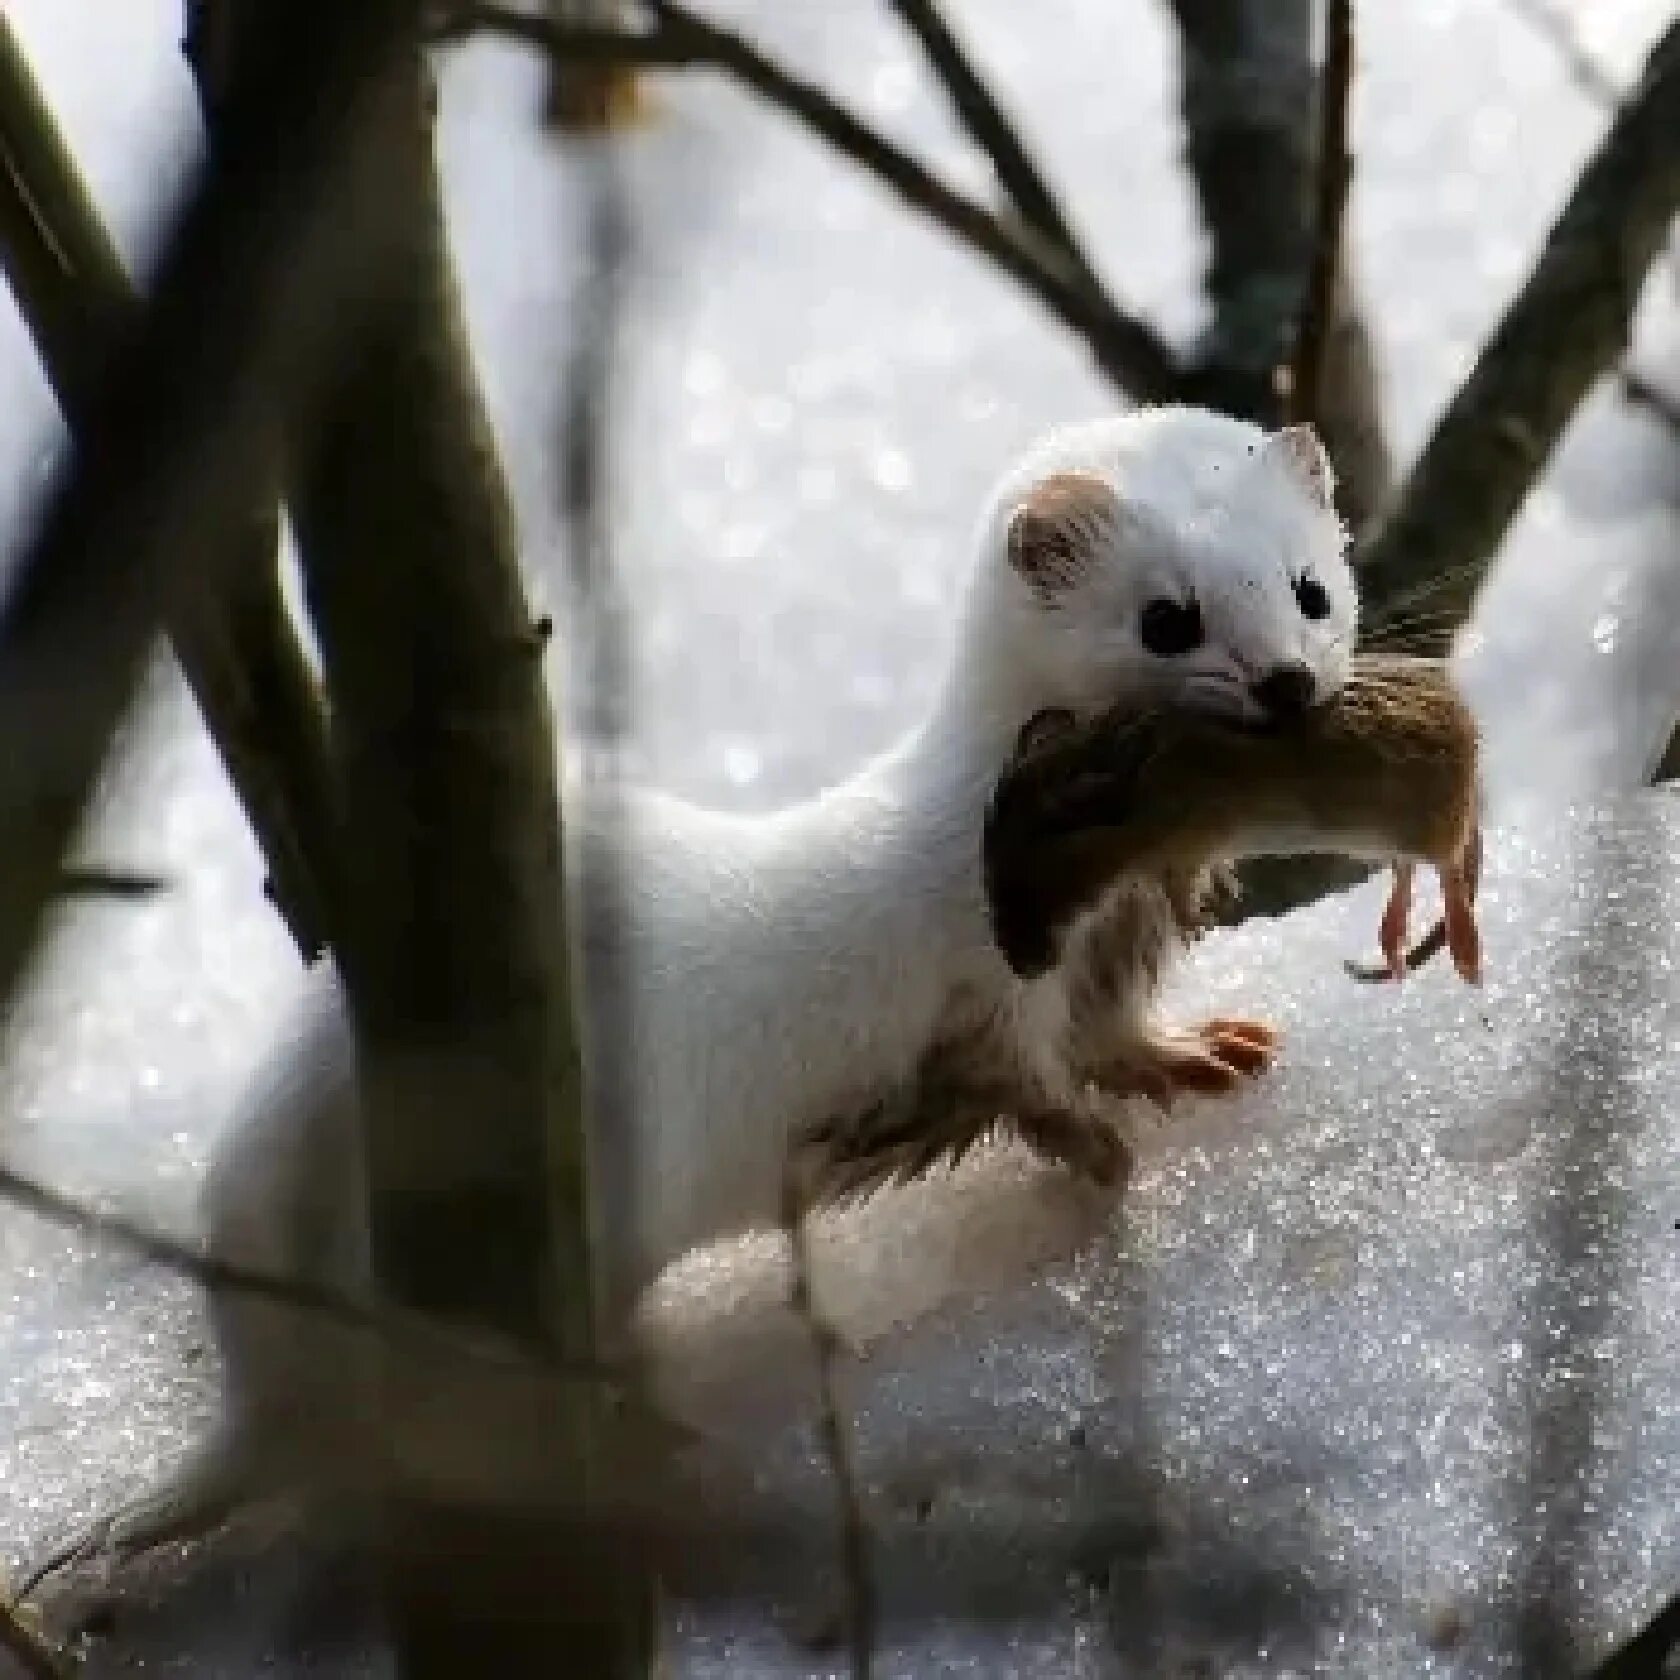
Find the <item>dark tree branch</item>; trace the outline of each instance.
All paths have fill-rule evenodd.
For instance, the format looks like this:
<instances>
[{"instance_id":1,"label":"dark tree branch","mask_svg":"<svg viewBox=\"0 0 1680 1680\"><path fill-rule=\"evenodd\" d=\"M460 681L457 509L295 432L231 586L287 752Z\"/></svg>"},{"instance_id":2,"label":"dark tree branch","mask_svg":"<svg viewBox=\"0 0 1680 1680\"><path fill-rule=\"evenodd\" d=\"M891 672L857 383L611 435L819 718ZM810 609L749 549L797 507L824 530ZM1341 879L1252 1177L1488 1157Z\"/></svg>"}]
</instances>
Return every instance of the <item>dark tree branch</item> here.
<instances>
[{"instance_id":1,"label":"dark tree branch","mask_svg":"<svg viewBox=\"0 0 1680 1680\"><path fill-rule=\"evenodd\" d=\"M99 1210L8 1168L0 1167L0 1200L63 1229L126 1248L148 1264L177 1275L206 1292L253 1297L322 1321L446 1359L516 1370L542 1371L570 1381L610 1381L615 1373L603 1362L572 1360L552 1348L535 1347L503 1337L441 1325L433 1318L358 1299L308 1279L280 1276L229 1262L151 1229L119 1213Z\"/></svg>"},{"instance_id":2,"label":"dark tree branch","mask_svg":"<svg viewBox=\"0 0 1680 1680\"><path fill-rule=\"evenodd\" d=\"M1312 255L1291 370L1288 412L1293 421L1317 424L1323 407L1324 368L1339 282L1344 220L1352 169L1348 138L1349 102L1353 68L1352 0L1328 0L1326 51L1320 80L1317 161L1316 218Z\"/></svg>"},{"instance_id":3,"label":"dark tree branch","mask_svg":"<svg viewBox=\"0 0 1680 1680\"><path fill-rule=\"evenodd\" d=\"M558 132L586 133L614 128L636 117L642 103L635 64L608 56L594 62L581 58L563 58L551 57L545 99L545 122ZM628 7L624 0L547 0L548 14L558 26L621 28Z\"/></svg>"},{"instance_id":4,"label":"dark tree branch","mask_svg":"<svg viewBox=\"0 0 1680 1680\"><path fill-rule=\"evenodd\" d=\"M372 321L319 411L293 439L295 521L327 678L345 820L346 912L338 948L358 1049L374 1267L383 1289L404 1307L500 1332L582 1362L593 1360L592 1273L580 1053L570 974L556 764L540 651L523 590L512 510L467 340L435 170L429 96L417 51L393 75L391 108L365 149L397 231L389 263L365 280ZM615 1471L598 1395L583 1388L545 1396L503 1448L522 1465L517 1509L405 1486L398 1475L380 1527L390 1612L404 1676L578 1672L607 1677L644 1671L636 1566L605 1522L587 1556L577 1545L577 1515L605 1512ZM266 0L257 13L283 19L297 0ZM583 1567L611 1590L575 1590Z\"/></svg>"},{"instance_id":5,"label":"dark tree branch","mask_svg":"<svg viewBox=\"0 0 1680 1680\"><path fill-rule=\"evenodd\" d=\"M1020 221L1065 262L1094 296L1103 297L1103 288L1055 193L949 25L936 0L889 0L889 4L918 42L963 125L988 158L1000 186ZM1110 312L1118 314L1117 306L1105 299Z\"/></svg>"},{"instance_id":6,"label":"dark tree branch","mask_svg":"<svg viewBox=\"0 0 1680 1680\"><path fill-rule=\"evenodd\" d=\"M808 1224L813 1199L797 1160L792 1153L784 1163L781 1216L791 1262L790 1308L805 1327L812 1349L818 1394L818 1437L833 1480L838 1517L840 1562L846 1589L845 1619L852 1680L871 1680L876 1639L876 1597L862 1493L835 1381L835 1370L841 1347L839 1335L814 1298Z\"/></svg>"},{"instance_id":7,"label":"dark tree branch","mask_svg":"<svg viewBox=\"0 0 1680 1680\"><path fill-rule=\"evenodd\" d=\"M276 573L278 525L272 500L248 506L217 585L202 588L173 615L175 653L268 864L271 896L307 960L327 943L326 882L332 854L324 722L304 655L285 615ZM9 27L0 17L0 261L72 431L80 432L105 369L137 313L138 299Z\"/></svg>"},{"instance_id":8,"label":"dark tree branch","mask_svg":"<svg viewBox=\"0 0 1680 1680\"><path fill-rule=\"evenodd\" d=\"M709 22L672 0L645 0L658 21L654 32L624 36L626 54L643 63L707 65L721 70L764 101L785 112L825 144L875 177L911 209L925 216L1000 269L1085 342L1105 376L1139 400L1166 401L1175 391L1177 372L1171 349L1147 324L1114 310L1087 289L1062 255L1020 235L982 207L946 185L900 147L864 123L816 85L771 60L739 34ZM559 28L547 19L495 5L462 5L450 10L441 33L446 39L480 31L519 40L563 56L576 49L598 55L607 48L604 32Z\"/></svg>"},{"instance_id":9,"label":"dark tree branch","mask_svg":"<svg viewBox=\"0 0 1680 1680\"><path fill-rule=\"evenodd\" d=\"M70 898L105 898L135 900L150 898L167 890L169 884L164 878L129 871L83 866L70 866L61 871L58 887L59 896Z\"/></svg>"},{"instance_id":10,"label":"dark tree branch","mask_svg":"<svg viewBox=\"0 0 1680 1680\"><path fill-rule=\"evenodd\" d=\"M1394 514L1372 540L1362 566L1366 600L1375 615L1427 606L1436 617L1417 639L1419 652L1444 652L1468 613L1501 540L1587 390L1623 353L1638 293L1680 204L1680 24L1679 18L1671 23L1648 58L1642 77L1579 178L1526 285L1512 303L1435 430L1405 485Z\"/></svg>"},{"instance_id":11,"label":"dark tree branch","mask_svg":"<svg viewBox=\"0 0 1680 1680\"><path fill-rule=\"evenodd\" d=\"M1579 90L1595 103L1613 111L1621 101L1621 92L1614 78L1584 46L1574 27L1572 20L1547 0L1506 0L1509 9L1553 47Z\"/></svg>"},{"instance_id":12,"label":"dark tree branch","mask_svg":"<svg viewBox=\"0 0 1680 1680\"><path fill-rule=\"evenodd\" d=\"M1656 417L1675 434L1676 441L1680 441L1680 395L1672 394L1654 381L1632 368L1624 368L1621 374L1622 391L1626 399Z\"/></svg>"},{"instance_id":13,"label":"dark tree branch","mask_svg":"<svg viewBox=\"0 0 1680 1680\"><path fill-rule=\"evenodd\" d=\"M68 1680L74 1671L72 1664L41 1636L33 1631L22 1619L14 1605L0 1603L0 1651L10 1658L29 1680Z\"/></svg>"},{"instance_id":14,"label":"dark tree branch","mask_svg":"<svg viewBox=\"0 0 1680 1680\"><path fill-rule=\"evenodd\" d=\"M377 202L363 197L356 136L367 109L369 85L410 11L404 0L339 0L323 7L306 44L294 41L269 54L241 135L211 166L164 259L147 309L122 336L109 372L87 405L70 471L50 500L41 532L17 569L0 624L0 729L9 743L0 797L0 996L10 996L32 947L44 901L154 633L228 554L262 475L263 443L275 410L305 387L350 311L332 307L345 266L360 259L385 229Z\"/></svg>"},{"instance_id":15,"label":"dark tree branch","mask_svg":"<svg viewBox=\"0 0 1680 1680\"><path fill-rule=\"evenodd\" d=\"M1314 212L1326 177L1319 166L1323 133L1335 115L1323 109L1336 90L1313 70L1313 0L1169 0L1180 36L1186 165L1200 202L1210 248L1205 283L1211 319L1182 374L1179 397L1271 426L1285 418L1290 365L1295 357L1323 218ZM1344 250L1337 248L1325 306L1314 421L1336 465L1338 506L1357 535L1366 529L1387 499L1392 468L1382 428L1380 383L1371 342L1358 308Z\"/></svg>"}]
</instances>

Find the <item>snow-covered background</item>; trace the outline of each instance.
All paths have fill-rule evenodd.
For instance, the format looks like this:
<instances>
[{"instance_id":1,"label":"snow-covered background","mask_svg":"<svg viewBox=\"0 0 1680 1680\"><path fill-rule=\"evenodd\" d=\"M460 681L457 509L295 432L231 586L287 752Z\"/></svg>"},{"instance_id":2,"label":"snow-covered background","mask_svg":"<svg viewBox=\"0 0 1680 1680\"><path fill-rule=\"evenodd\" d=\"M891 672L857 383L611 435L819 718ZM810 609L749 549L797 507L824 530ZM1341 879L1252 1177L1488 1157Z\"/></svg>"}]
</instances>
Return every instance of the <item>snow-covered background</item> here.
<instances>
[{"instance_id":1,"label":"snow-covered background","mask_svg":"<svg viewBox=\"0 0 1680 1680\"><path fill-rule=\"evenodd\" d=\"M1478 999L1434 971L1405 993L1353 991L1338 967L1375 926L1371 893L1208 944L1185 986L1275 1016L1292 1036L1282 1072L1240 1110L1189 1115L1161 1140L1119 1221L1010 1157L871 1212L836 1237L834 1296L854 1331L875 1333L909 1303L983 1285L910 1334L880 1341L852 1381L889 1605L890 1672L1059 1675L1154 1672L1148 1653L1207 1657L1220 1673L1493 1673L1511 1652L1511 1604L1526 1558L1528 1418L1599 1372L1578 1579L1605 1633L1680 1582L1680 1277L1676 941L1680 800L1656 794L1587 816L1578 805L1635 785L1680 695L1680 485L1671 436L1605 390L1588 406L1510 540L1465 665L1489 731L1496 834L1488 905L1492 986ZM993 475L1036 430L1109 401L1081 354L1013 289L719 80L662 81L657 120L624 142L639 227L633 354L623 393L619 557L635 613L635 757L641 774L714 803L760 808L821 786L910 723L933 686L970 518ZM179 888L156 906L74 911L14 1039L3 1144L20 1164L187 1229L206 1150L299 975L213 755L173 677L160 669L92 838L101 856L169 870ZM1523 271L1602 121L1547 45L1496 0L1362 7L1354 241L1386 372L1394 445L1408 458ZM0 1554L22 1555L168 1458L210 1412L213 1375L189 1292L12 1214L0 1223ZM1117 289L1177 335L1196 326L1200 230L1177 160L1174 44L1146 0L967 0L953 11L1033 136ZM470 313L539 591L556 575L552 421L578 242L567 173L536 136L537 70L509 48L455 52L444 77L443 153ZM735 1582L775 1610L678 1608L683 1674L797 1674L828 1664L789 1638L824 1572L830 1512L808 1431L777 1372L790 1356L765 1246L746 1244L675 1279L661 1320L672 1371L761 1460L732 1495L792 1524ZM196 142L175 0L4 0L110 218L138 260ZM986 182L907 44L870 0L739 1L729 12L976 191ZM55 437L51 402L8 303L0 302L0 530L19 541ZM1598 0L1578 8L1583 39L1619 74L1631 73L1670 9L1663 0ZM1648 288L1635 359L1680 386L1674 271ZM1545 1190L1580 1121L1591 1134L1582 1230ZM1564 1351L1538 1395L1525 1385L1548 1323ZM1078 1258L1025 1285L1028 1261L1078 1250ZM259 1650L229 1647L225 1672L248 1672ZM1576 1255L1572 1271L1544 1262L1548 1240Z\"/></svg>"}]
</instances>

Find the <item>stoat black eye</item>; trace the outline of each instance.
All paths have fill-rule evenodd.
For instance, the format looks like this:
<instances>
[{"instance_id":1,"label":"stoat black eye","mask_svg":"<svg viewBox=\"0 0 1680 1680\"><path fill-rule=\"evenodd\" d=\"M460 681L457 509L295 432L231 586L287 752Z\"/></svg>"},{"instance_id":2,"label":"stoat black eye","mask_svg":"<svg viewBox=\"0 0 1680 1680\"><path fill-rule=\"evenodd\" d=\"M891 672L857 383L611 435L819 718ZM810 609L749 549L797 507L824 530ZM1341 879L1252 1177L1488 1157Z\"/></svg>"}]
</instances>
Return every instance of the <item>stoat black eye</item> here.
<instances>
[{"instance_id":1,"label":"stoat black eye","mask_svg":"<svg viewBox=\"0 0 1680 1680\"><path fill-rule=\"evenodd\" d=\"M1330 614L1331 604L1329 594L1321 582L1310 575L1303 574L1294 581L1294 591L1300 611L1308 620L1322 620Z\"/></svg>"},{"instance_id":2,"label":"stoat black eye","mask_svg":"<svg viewBox=\"0 0 1680 1680\"><path fill-rule=\"evenodd\" d=\"M1179 656L1199 647L1205 638L1200 609L1194 600L1182 602L1166 598L1149 601L1143 608L1139 623L1140 638L1145 649L1154 656L1166 658Z\"/></svg>"}]
</instances>

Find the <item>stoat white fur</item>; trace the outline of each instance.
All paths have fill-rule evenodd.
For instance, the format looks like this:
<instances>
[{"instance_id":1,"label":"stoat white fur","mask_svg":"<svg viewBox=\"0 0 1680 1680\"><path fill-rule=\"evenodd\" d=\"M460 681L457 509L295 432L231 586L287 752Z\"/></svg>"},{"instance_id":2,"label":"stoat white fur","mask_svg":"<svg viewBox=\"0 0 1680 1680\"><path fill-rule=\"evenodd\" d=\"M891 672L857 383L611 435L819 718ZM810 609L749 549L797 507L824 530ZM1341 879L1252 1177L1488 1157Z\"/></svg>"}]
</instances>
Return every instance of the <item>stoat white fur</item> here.
<instances>
[{"instance_id":1,"label":"stoat white fur","mask_svg":"<svg viewBox=\"0 0 1680 1680\"><path fill-rule=\"evenodd\" d=\"M712 1238L776 1222L788 1142L804 1126L880 1097L941 1042L987 1067L986 1079L1099 1128L1119 1119L1118 1100L1189 1052L1151 1019L1156 977L1180 934L1198 882L1140 881L1117 890L1070 942L1065 967L1028 984L1015 978L993 945L982 888L980 835L985 807L1027 721L1048 707L1089 715L1132 700L1248 718L1334 694L1348 672L1357 608L1324 454L1306 429L1275 433L1196 409L1166 408L1069 427L1042 440L1002 481L983 516L946 676L929 715L894 748L818 798L767 816L719 815L653 792L625 791L584 811L584 843L611 846L626 894L617 969L634 1006L635 1053L628 1057L633 1194L615 1199L601 1239L620 1300L628 1300L671 1259ZM223 1254L285 1273L360 1283L359 1192L348 1032L329 997L285 1052L282 1100L271 1076L249 1121L233 1129L208 1191L212 1244ZM294 1317L229 1295L215 1303L229 1367L230 1424L187 1495L135 1508L114 1533L131 1544L180 1526L194 1499L209 1515L229 1489L230 1442L246 1452L267 1392L304 1415ZM277 1341L286 1357L270 1381L257 1368Z\"/></svg>"}]
</instances>

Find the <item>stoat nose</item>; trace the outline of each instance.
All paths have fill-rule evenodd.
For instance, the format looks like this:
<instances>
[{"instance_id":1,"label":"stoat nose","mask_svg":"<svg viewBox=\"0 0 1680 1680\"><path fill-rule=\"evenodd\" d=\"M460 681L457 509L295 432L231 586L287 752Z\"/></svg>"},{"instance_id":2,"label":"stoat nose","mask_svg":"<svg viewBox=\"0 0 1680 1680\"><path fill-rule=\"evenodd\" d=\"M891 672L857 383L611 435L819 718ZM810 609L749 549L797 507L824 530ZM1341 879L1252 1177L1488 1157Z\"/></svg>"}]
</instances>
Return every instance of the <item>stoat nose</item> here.
<instances>
[{"instance_id":1,"label":"stoat nose","mask_svg":"<svg viewBox=\"0 0 1680 1680\"><path fill-rule=\"evenodd\" d=\"M1315 698L1316 684L1311 668L1300 662L1287 662L1275 666L1251 686L1254 698L1271 721L1287 722L1300 718L1308 709Z\"/></svg>"}]
</instances>

